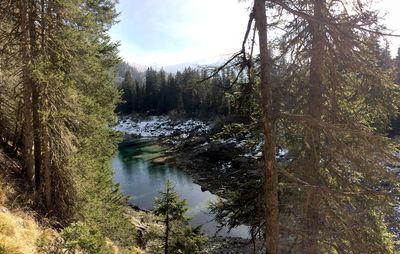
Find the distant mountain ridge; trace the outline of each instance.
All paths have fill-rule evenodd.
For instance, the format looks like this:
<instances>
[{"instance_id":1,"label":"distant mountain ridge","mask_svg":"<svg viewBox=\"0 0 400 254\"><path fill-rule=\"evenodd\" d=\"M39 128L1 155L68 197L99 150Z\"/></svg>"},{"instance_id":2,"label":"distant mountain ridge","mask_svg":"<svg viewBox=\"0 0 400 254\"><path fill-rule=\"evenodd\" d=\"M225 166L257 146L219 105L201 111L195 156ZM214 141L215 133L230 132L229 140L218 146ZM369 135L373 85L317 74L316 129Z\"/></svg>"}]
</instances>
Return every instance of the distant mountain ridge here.
<instances>
[{"instance_id":1,"label":"distant mountain ridge","mask_svg":"<svg viewBox=\"0 0 400 254\"><path fill-rule=\"evenodd\" d=\"M162 69L166 72L169 73L175 73L178 71L182 71L186 68L200 68L206 66L216 66L222 63L223 62L222 60L217 62L209 64L202 63L196 62L186 62L170 65L148 64L150 65L141 64L134 62L124 62L124 64L126 64L140 72L144 72L149 68L153 68L153 69L158 71Z\"/></svg>"},{"instance_id":2,"label":"distant mountain ridge","mask_svg":"<svg viewBox=\"0 0 400 254\"><path fill-rule=\"evenodd\" d=\"M145 72L147 68L139 68L139 66L133 66L133 65L126 62L120 62L116 67L116 73L115 82L117 85L121 84L125 77L125 75L129 70L131 73L133 78L140 83L143 83L145 80Z\"/></svg>"}]
</instances>

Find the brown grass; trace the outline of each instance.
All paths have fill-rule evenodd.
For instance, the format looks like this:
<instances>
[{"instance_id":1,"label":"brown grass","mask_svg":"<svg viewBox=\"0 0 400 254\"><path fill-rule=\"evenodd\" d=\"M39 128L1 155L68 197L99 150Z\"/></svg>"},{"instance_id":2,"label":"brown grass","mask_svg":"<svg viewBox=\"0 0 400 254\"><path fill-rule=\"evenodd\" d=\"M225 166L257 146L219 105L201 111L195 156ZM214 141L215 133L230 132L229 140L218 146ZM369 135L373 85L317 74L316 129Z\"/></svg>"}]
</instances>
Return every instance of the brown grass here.
<instances>
[{"instance_id":1,"label":"brown grass","mask_svg":"<svg viewBox=\"0 0 400 254\"><path fill-rule=\"evenodd\" d=\"M0 146L0 254L25 254L48 253L66 253L61 239L57 231L50 228L51 222L36 213L32 207L33 202L32 195L25 187L25 182L21 173L22 168L18 160L7 155L3 151ZM139 248L135 247L128 249L120 250L111 240L106 241L113 253L136 254L146 253ZM77 251L78 254L83 252Z\"/></svg>"},{"instance_id":2,"label":"brown grass","mask_svg":"<svg viewBox=\"0 0 400 254\"><path fill-rule=\"evenodd\" d=\"M21 167L18 161L8 156L0 149L0 254L6 253L9 254L22 254L39 253L38 243L47 241L57 235L54 230L41 228L33 215L35 214L30 207L31 201L30 196L24 188L23 180L20 175Z\"/></svg>"},{"instance_id":3,"label":"brown grass","mask_svg":"<svg viewBox=\"0 0 400 254\"><path fill-rule=\"evenodd\" d=\"M39 253L38 244L40 241L44 241L54 236L55 232L49 229L41 229L36 221L30 216L23 212L19 212L15 211L11 212L4 207L0 207L0 254L3 250L3 252L9 254L24 254Z\"/></svg>"},{"instance_id":4,"label":"brown grass","mask_svg":"<svg viewBox=\"0 0 400 254\"><path fill-rule=\"evenodd\" d=\"M16 172L20 169L19 165L6 155L0 149L0 205L4 205L9 202L17 195L14 186L14 181L13 181L11 176L10 175Z\"/></svg>"}]
</instances>

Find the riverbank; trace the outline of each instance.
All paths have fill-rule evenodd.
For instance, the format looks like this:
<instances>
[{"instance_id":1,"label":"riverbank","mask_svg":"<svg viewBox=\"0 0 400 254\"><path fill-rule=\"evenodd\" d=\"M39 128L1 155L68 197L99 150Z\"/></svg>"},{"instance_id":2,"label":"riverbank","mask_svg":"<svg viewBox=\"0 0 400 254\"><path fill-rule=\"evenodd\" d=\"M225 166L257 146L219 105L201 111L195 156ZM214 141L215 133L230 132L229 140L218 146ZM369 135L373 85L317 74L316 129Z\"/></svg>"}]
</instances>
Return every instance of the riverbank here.
<instances>
[{"instance_id":1,"label":"riverbank","mask_svg":"<svg viewBox=\"0 0 400 254\"><path fill-rule=\"evenodd\" d=\"M260 158L260 151L259 147L255 147L247 151L244 140L214 140L214 135L216 132L212 123L207 123L191 119L181 120L172 120L165 117L149 117L151 118L137 120L128 118L121 119L120 124L114 129L125 132L125 140L141 138L154 140L158 144L164 148L164 152L153 157L149 160L154 164L159 165L169 165L180 170L190 175L193 182L201 186L201 189L204 193L208 191L225 199L229 191L233 190L244 181L250 178L260 178L259 162ZM205 253L251 253L253 247L252 242L248 239L233 237L210 236Z\"/></svg>"},{"instance_id":2,"label":"riverbank","mask_svg":"<svg viewBox=\"0 0 400 254\"><path fill-rule=\"evenodd\" d=\"M254 145L247 142L251 137L234 138L226 139L215 139L214 135L220 130L214 124L191 119L185 119L173 120L165 116L153 116L151 117L134 119L129 117L124 117L120 119L119 123L114 129L125 133L126 138L139 137L154 138L161 146L165 147L165 152L163 156L153 158L153 163L172 165L186 172L192 176L194 182L200 185L204 191L208 190L212 193L222 197L226 197L228 192L236 189L243 183L250 179L259 180L261 177L262 138Z\"/></svg>"},{"instance_id":3,"label":"riverbank","mask_svg":"<svg viewBox=\"0 0 400 254\"><path fill-rule=\"evenodd\" d=\"M257 157L245 156L245 150L239 146L234 142L226 142L218 140L212 140L212 137L200 137L194 136L184 140L178 144L171 144L170 140L161 139L160 143L169 148L166 153L168 156L165 162L169 163L191 175L194 181L201 186L203 190L207 190L221 197L226 197L228 192L236 189L242 184L252 179L259 180L261 175L261 162Z\"/></svg>"},{"instance_id":4,"label":"riverbank","mask_svg":"<svg viewBox=\"0 0 400 254\"><path fill-rule=\"evenodd\" d=\"M162 238L163 236L161 232L164 232L164 226L156 216L151 211L132 206L126 208L125 214L138 231L138 242L141 248L147 253L151 253L157 245L162 246ZM208 237L208 240L203 247L202 251L199 253L208 254L217 254L226 253L233 254L254 253L254 247L257 251L262 249L262 242L258 241L253 242L249 239L245 239L237 237L225 237L217 236L215 237ZM261 251L255 252L256 253L262 253Z\"/></svg>"},{"instance_id":5,"label":"riverbank","mask_svg":"<svg viewBox=\"0 0 400 254\"><path fill-rule=\"evenodd\" d=\"M249 238L248 228L244 226L237 227L228 233L229 229L225 227L221 228L219 224L214 220L214 215L210 214L209 204L217 202L219 197L208 191L203 190L201 186L195 183L192 176L186 172L170 164L153 162L165 156L165 150L155 139L141 138L130 138L120 143L118 149L118 153L112 160L112 164L114 172L114 181L119 184L120 190L125 196L129 197L129 204L150 210L154 210L155 200L164 189L166 178L175 186L175 190L180 197L186 200L188 209L188 214L192 219L190 223L195 227L202 225L201 231L209 235L215 235L228 236Z\"/></svg>"}]
</instances>

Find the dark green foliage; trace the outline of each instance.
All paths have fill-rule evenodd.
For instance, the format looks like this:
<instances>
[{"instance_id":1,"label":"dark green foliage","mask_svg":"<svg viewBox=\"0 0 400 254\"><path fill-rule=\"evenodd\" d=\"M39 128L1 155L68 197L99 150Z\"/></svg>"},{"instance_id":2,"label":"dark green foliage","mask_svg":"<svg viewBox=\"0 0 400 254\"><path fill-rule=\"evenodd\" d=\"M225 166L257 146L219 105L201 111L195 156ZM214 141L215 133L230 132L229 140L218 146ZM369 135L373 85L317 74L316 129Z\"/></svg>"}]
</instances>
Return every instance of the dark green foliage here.
<instances>
[{"instance_id":1,"label":"dark green foliage","mask_svg":"<svg viewBox=\"0 0 400 254\"><path fill-rule=\"evenodd\" d=\"M229 192L227 198L219 201L210 205L211 211L215 216L216 221L220 223L221 227L226 226L229 228L234 228L243 225L249 225L251 229L251 235L253 239L255 239L262 236L264 221L264 203L262 192L263 186L263 182L259 180L250 180L246 183L241 185L234 191Z\"/></svg>"},{"instance_id":2,"label":"dark green foliage","mask_svg":"<svg viewBox=\"0 0 400 254\"><path fill-rule=\"evenodd\" d=\"M122 96L122 101L124 102L118 105L116 110L124 114L128 114L131 112L138 110L137 99L135 100L130 99L133 98L140 98L137 94L138 90L137 87L138 85L136 81L134 81L132 74L129 70L125 74L125 78L121 84Z\"/></svg>"},{"instance_id":3,"label":"dark green foliage","mask_svg":"<svg viewBox=\"0 0 400 254\"><path fill-rule=\"evenodd\" d=\"M154 213L159 216L164 217L166 221L168 218L171 222L176 220L178 221L187 222L188 220L185 214L187 211L186 200L181 200L176 192L174 187L172 183L167 179L165 186L165 191L160 192L161 197L155 200L155 208Z\"/></svg>"},{"instance_id":4,"label":"dark green foliage","mask_svg":"<svg viewBox=\"0 0 400 254\"><path fill-rule=\"evenodd\" d=\"M174 75L165 73L163 70L157 71L149 67L145 73L145 81L141 81L129 71L130 74L126 73L124 80L119 86L122 94L123 103L118 106L116 111L122 114L138 113L159 114L167 114L171 112L175 112L181 115L194 116L227 115L236 113L229 98L235 91L236 87L232 88L230 84L233 79L233 71L225 72L210 79L200 82L208 76L207 71L201 71L187 67L183 72L178 72Z\"/></svg>"},{"instance_id":5,"label":"dark green foliage","mask_svg":"<svg viewBox=\"0 0 400 254\"><path fill-rule=\"evenodd\" d=\"M146 72L146 77L144 99L144 110L148 111L149 110L156 110L158 103L157 104L158 95L160 91L160 84L161 78L160 80L161 72L159 76L156 70L149 68Z\"/></svg>"},{"instance_id":6,"label":"dark green foliage","mask_svg":"<svg viewBox=\"0 0 400 254\"><path fill-rule=\"evenodd\" d=\"M394 67L395 79L395 83L399 85L400 85L400 49L399 47L396 58L394 60Z\"/></svg>"},{"instance_id":7,"label":"dark green foliage","mask_svg":"<svg viewBox=\"0 0 400 254\"><path fill-rule=\"evenodd\" d=\"M0 54L0 76L9 73L14 73L13 77L0 83L0 118L7 116L6 121L0 120L7 128L7 133L1 129L0 136L13 146L16 152L21 148L21 140L32 133L22 127L27 126L35 130L34 154L35 164L36 206L41 208L57 222L57 226L66 227L63 235L69 244L79 243L80 248L90 253L110 253L104 248L105 238L109 239L119 246L129 246L134 244L135 228L124 216L126 201L113 182L110 161L115 152L118 135L109 128L115 121L114 109L120 98L118 91L114 85L114 69L119 60L117 56L117 44L112 43L107 30L114 24L117 14L115 8L116 1L107 0L97 1L74 0L58 1L52 0L30 1L21 0L9 2L0 2L0 26L16 27L2 38L0 44L4 43L3 39L15 40L13 46L9 45ZM31 108L21 108L25 101L36 101ZM11 96L15 99L11 106L5 106L6 98ZM29 43L28 57L22 57L21 51L26 51L25 43ZM12 65L7 65L2 61L11 57L14 59ZM36 122L32 126L27 120L31 114ZM27 10L27 22L24 16L20 10ZM21 36L28 31L30 36ZM21 82L30 86L21 86Z\"/></svg>"},{"instance_id":8,"label":"dark green foliage","mask_svg":"<svg viewBox=\"0 0 400 254\"><path fill-rule=\"evenodd\" d=\"M73 122L71 134L75 136L77 141L75 147L77 151L69 156L68 167L75 184L76 198L74 205L74 220L81 221L88 227L92 227L103 237L107 237L120 246L128 246L133 245L135 232L134 228L125 217L123 213L126 202L113 182L110 161L115 152L118 139L116 135L109 127L114 121L113 110L119 98L117 91L113 85L113 68L118 61L116 54L116 45L110 43L110 38L99 24L106 26L111 25L116 14L112 1L88 2L88 7L94 15L85 16L86 35L77 33L71 29L71 36L75 36L73 45L75 50L79 49L78 53L69 61L72 69L68 74L75 85L69 94L75 95L80 107L71 109L71 122Z\"/></svg>"},{"instance_id":9,"label":"dark green foliage","mask_svg":"<svg viewBox=\"0 0 400 254\"><path fill-rule=\"evenodd\" d=\"M205 241L205 237L200 234L200 227L192 228L187 222L191 219L186 216L187 209L186 204L186 200L181 200L176 192L172 183L168 179L165 186L165 191L161 192L160 191L161 197L155 200L155 209L154 211L155 215L160 216L165 224L164 247L165 253L196 253L201 250L201 246Z\"/></svg>"},{"instance_id":10,"label":"dark green foliage","mask_svg":"<svg viewBox=\"0 0 400 254\"><path fill-rule=\"evenodd\" d=\"M319 83L322 87L322 96L317 96L322 102L318 107L321 111L320 118L310 115L309 110L316 107L312 97L315 90L310 81L311 69L310 65L313 39L310 27L314 20L294 15L293 19L285 20L286 33L273 44L276 58L273 62L274 105L278 127L277 147L283 147L289 151L283 159L278 161L279 171L279 184L281 239L284 245L292 247L292 253L304 253L305 244L312 241L317 247L318 253L395 253L391 231L397 231L389 226L388 219L393 213L393 208L399 205L397 194L399 186L397 176L387 168L388 164L398 164L399 160L394 155L398 150L394 142L382 135L390 120L398 114L399 96L399 88L395 85L391 73L393 66L387 47L380 47L374 33L366 35L347 19L336 13L338 7L332 1L333 7L326 3L324 11L333 13L324 16L331 25L337 22L338 31L329 25L323 26L324 37L328 38L321 54L325 56L318 66L322 68L322 79ZM248 196L255 204L262 189L250 182L231 194L229 199L213 206L219 220L228 225L234 226L244 222L258 226L263 225L263 216L253 220L260 210L253 203L244 201ZM292 9L313 15L309 10L316 2L325 3L330 1L275 1L289 4ZM310 208L316 215L312 221L317 237L310 237L310 231L303 228L308 221L305 207L310 204L318 204ZM310 148L319 158L314 165L310 165ZM352 31L345 34L354 33L354 38L341 35L340 30ZM256 62L253 79L256 84L259 67ZM279 16L279 23L292 14ZM261 120L258 114L254 124L258 127ZM231 129L231 136L237 135L236 129ZM359 17L370 18L363 13L358 13ZM314 137L310 138L310 130L314 130ZM251 96L257 98L257 93L252 91ZM252 90L247 86L240 91ZM310 173L310 167L314 167L315 171Z\"/></svg>"},{"instance_id":11,"label":"dark green foliage","mask_svg":"<svg viewBox=\"0 0 400 254\"><path fill-rule=\"evenodd\" d=\"M92 226L89 226L83 223L79 222L77 223L72 223L69 227L62 231L61 236L64 240L64 248L70 253L75 253L82 250L86 253L94 254L101 253L106 254L112 251L107 247L106 240L99 230Z\"/></svg>"},{"instance_id":12,"label":"dark green foliage","mask_svg":"<svg viewBox=\"0 0 400 254\"><path fill-rule=\"evenodd\" d=\"M397 54L397 55L393 61L393 75L395 84L400 85L400 49L399 47ZM398 117L393 119L392 119L390 128L388 132L389 136L393 137L396 136L400 135L400 118Z\"/></svg>"},{"instance_id":13,"label":"dark green foliage","mask_svg":"<svg viewBox=\"0 0 400 254\"><path fill-rule=\"evenodd\" d=\"M125 62L121 61L123 62L118 63L115 68L116 70L116 77L115 81L117 84L117 85L121 83L124 79L127 72L129 71L132 75L133 78L134 76L135 81L142 83L145 81L145 74L134 67Z\"/></svg>"},{"instance_id":14,"label":"dark green foliage","mask_svg":"<svg viewBox=\"0 0 400 254\"><path fill-rule=\"evenodd\" d=\"M200 230L201 226L193 228L192 226L184 224L174 225L175 229L173 233L171 241L171 245L180 253L189 254L201 253L203 245L207 242L207 237L201 234Z\"/></svg>"},{"instance_id":15,"label":"dark green foliage","mask_svg":"<svg viewBox=\"0 0 400 254\"><path fill-rule=\"evenodd\" d=\"M123 213L127 203L126 198L121 195L118 188L113 182L112 177L113 173L111 168L110 159L114 152L115 134L105 127L102 134L98 129L93 136L93 134L82 142L81 153L77 154L71 160L71 170L76 170L77 184L76 186L78 195L77 196L75 219L79 221L83 221L89 225L95 226L102 234L121 246L132 246L135 241L135 230Z\"/></svg>"}]
</instances>

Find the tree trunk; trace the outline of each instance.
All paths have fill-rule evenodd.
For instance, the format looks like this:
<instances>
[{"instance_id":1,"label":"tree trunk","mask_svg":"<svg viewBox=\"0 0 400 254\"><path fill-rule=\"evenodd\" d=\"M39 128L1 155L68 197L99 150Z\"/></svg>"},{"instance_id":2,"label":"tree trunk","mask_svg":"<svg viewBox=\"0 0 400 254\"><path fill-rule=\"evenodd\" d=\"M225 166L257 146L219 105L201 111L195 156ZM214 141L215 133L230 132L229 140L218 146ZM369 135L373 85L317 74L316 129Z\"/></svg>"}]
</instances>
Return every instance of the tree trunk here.
<instances>
[{"instance_id":1,"label":"tree trunk","mask_svg":"<svg viewBox=\"0 0 400 254\"><path fill-rule=\"evenodd\" d=\"M32 106L33 126L34 148L34 157L35 179L35 188L39 194L41 183L42 154L41 151L41 131L40 108L40 91L37 83L31 80L32 88ZM29 25L30 45L31 49L30 51L31 55L31 59L35 59L37 55L37 49L38 51L37 43L36 30L35 25L36 9L35 2L30 4L31 7L29 13Z\"/></svg>"},{"instance_id":2,"label":"tree trunk","mask_svg":"<svg viewBox=\"0 0 400 254\"><path fill-rule=\"evenodd\" d=\"M51 211L53 207L52 192L52 181L51 166L50 145L50 137L48 131L48 127L44 125L43 132L43 165L44 183L45 199L45 203L47 211Z\"/></svg>"},{"instance_id":3,"label":"tree trunk","mask_svg":"<svg viewBox=\"0 0 400 254\"><path fill-rule=\"evenodd\" d=\"M23 66L22 69L23 95L24 104L23 105L23 114L24 118L23 131L23 150L24 168L29 186L29 187L33 188L34 184L34 168L33 145L33 133L32 100L32 82L30 72L30 65L29 42L29 30L27 14L27 2L23 0L19 0L20 18L21 39L20 43L21 49L21 54Z\"/></svg>"},{"instance_id":4,"label":"tree trunk","mask_svg":"<svg viewBox=\"0 0 400 254\"><path fill-rule=\"evenodd\" d=\"M3 119L3 94L2 96L3 92L2 84L3 82L2 77L3 75L1 71L2 68L1 63L3 60L0 55L0 142L5 143L8 141L5 139L6 135L5 131L5 127L3 124L4 120ZM1 25L0 27L1 29Z\"/></svg>"},{"instance_id":5,"label":"tree trunk","mask_svg":"<svg viewBox=\"0 0 400 254\"><path fill-rule=\"evenodd\" d=\"M323 25L319 22L312 21L311 25L312 43L310 69L310 79L309 81L310 87L308 103L308 113L313 120L321 121L323 106L323 89L324 53L325 43L323 31ZM306 191L306 199L304 211L304 233L308 236L304 240L302 246L302 252L312 254L319 253L318 242L318 236L320 228L320 216L319 212L320 200L320 195L317 189L313 188ZM311 125L306 134L306 141L309 146L305 149L306 162L305 173L306 181L313 186L318 186L320 183L320 139L321 131L316 125ZM323 9L325 5L325 0L314 0L314 15L317 20L323 20Z\"/></svg>"},{"instance_id":6,"label":"tree trunk","mask_svg":"<svg viewBox=\"0 0 400 254\"><path fill-rule=\"evenodd\" d=\"M21 121L21 113L23 105L21 107L21 100L18 101L16 116L16 121L14 131L14 135L12 139L12 145L13 143L12 149L13 147L13 153L17 154L17 153L19 146L21 137L21 133L19 124ZM22 130L22 127L21 128Z\"/></svg>"},{"instance_id":7,"label":"tree trunk","mask_svg":"<svg viewBox=\"0 0 400 254\"><path fill-rule=\"evenodd\" d=\"M272 97L272 90L270 78L271 69L269 52L268 48L267 25L267 19L265 7L265 0L255 0L254 12L255 16L256 27L258 31L260 52L261 70L261 81L260 85L263 115L264 151L264 175L265 181L264 185L265 197L265 227L266 249L268 254L275 254L279 253L279 225L278 190L278 179L276 163L276 145L275 136L276 128L273 114Z\"/></svg>"},{"instance_id":8,"label":"tree trunk","mask_svg":"<svg viewBox=\"0 0 400 254\"><path fill-rule=\"evenodd\" d=\"M168 250L169 246L168 247L169 233L169 216L167 213L166 220L166 224L165 235L166 233L165 238L165 249L164 253L167 254L168 254Z\"/></svg>"},{"instance_id":9,"label":"tree trunk","mask_svg":"<svg viewBox=\"0 0 400 254\"><path fill-rule=\"evenodd\" d=\"M48 212L50 212L53 208L53 197L52 192L53 192L51 156L51 139L49 129L49 121L48 116L46 120L42 120L41 124L42 136L43 140L42 145L42 172L43 176L44 186L45 205ZM41 35L41 46L40 48L43 55L45 55L47 50L46 46L47 34L51 32L52 27L49 24L48 28L46 24L46 18L51 15L51 1L41 0L41 28L42 26ZM48 111L50 106L49 105L49 101L43 97L41 99L41 106L43 111ZM47 2L47 8L45 7Z\"/></svg>"},{"instance_id":10,"label":"tree trunk","mask_svg":"<svg viewBox=\"0 0 400 254\"><path fill-rule=\"evenodd\" d=\"M169 246L168 247L169 233L169 203L167 203L166 206L166 217L165 240L165 248L164 253L167 254L168 254L168 250ZM166 190L166 195L168 198L169 194L169 187L167 187ZM169 200L167 197L167 202L169 202Z\"/></svg>"}]
</instances>

